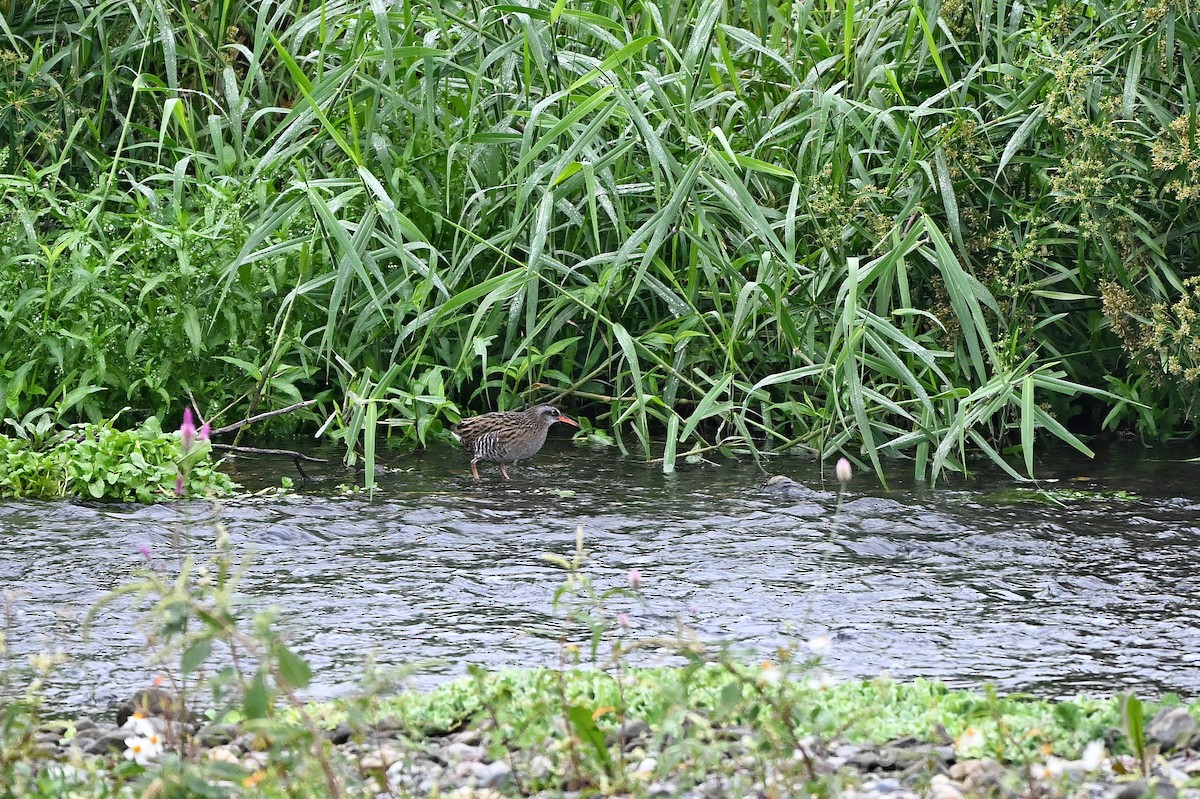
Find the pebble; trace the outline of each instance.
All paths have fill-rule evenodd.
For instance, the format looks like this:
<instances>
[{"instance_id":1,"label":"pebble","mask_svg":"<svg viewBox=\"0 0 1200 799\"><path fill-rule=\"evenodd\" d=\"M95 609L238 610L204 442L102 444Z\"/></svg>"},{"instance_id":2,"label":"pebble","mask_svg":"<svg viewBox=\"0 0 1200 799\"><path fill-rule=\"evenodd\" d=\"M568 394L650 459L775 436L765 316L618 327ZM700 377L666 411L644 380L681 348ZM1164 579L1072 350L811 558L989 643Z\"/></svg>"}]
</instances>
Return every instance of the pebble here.
<instances>
[{"instance_id":1,"label":"pebble","mask_svg":"<svg viewBox=\"0 0 1200 799\"><path fill-rule=\"evenodd\" d=\"M930 781L929 795L930 799L965 799L964 793L960 785L952 780L944 774L935 774Z\"/></svg>"},{"instance_id":2,"label":"pebble","mask_svg":"<svg viewBox=\"0 0 1200 799\"><path fill-rule=\"evenodd\" d=\"M450 744L443 750L449 760L466 761L478 761L483 759L484 751L481 747L456 741Z\"/></svg>"},{"instance_id":3,"label":"pebble","mask_svg":"<svg viewBox=\"0 0 1200 799\"><path fill-rule=\"evenodd\" d=\"M512 774L512 769L507 763L497 760L483 767L484 771L479 783L482 787L489 788L499 787L508 782Z\"/></svg>"},{"instance_id":4,"label":"pebble","mask_svg":"<svg viewBox=\"0 0 1200 799\"><path fill-rule=\"evenodd\" d=\"M1186 744L1197 729L1197 723L1186 708L1178 707L1161 709L1147 725L1145 730L1147 737L1157 743L1162 751L1172 751L1176 749L1182 744Z\"/></svg>"}]
</instances>

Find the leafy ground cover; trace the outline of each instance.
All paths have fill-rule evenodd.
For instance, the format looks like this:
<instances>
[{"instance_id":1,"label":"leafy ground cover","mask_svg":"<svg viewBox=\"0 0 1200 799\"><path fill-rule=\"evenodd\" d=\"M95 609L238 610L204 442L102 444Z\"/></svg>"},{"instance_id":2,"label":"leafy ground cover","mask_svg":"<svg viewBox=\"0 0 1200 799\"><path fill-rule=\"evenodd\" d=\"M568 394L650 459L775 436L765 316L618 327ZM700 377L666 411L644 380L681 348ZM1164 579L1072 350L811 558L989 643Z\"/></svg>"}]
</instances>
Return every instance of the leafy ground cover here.
<instances>
[{"instance_id":1,"label":"leafy ground cover","mask_svg":"<svg viewBox=\"0 0 1200 799\"><path fill-rule=\"evenodd\" d=\"M178 435L164 433L154 417L129 430L117 429L111 420L101 424L79 423L58 430L51 426L49 416L42 416L41 429L26 429L24 438L0 435L0 498L45 499L80 498L150 503L187 494L193 496L223 496L233 493L234 483L208 459L209 445L205 440L189 445Z\"/></svg>"},{"instance_id":2,"label":"leafy ground cover","mask_svg":"<svg viewBox=\"0 0 1200 799\"><path fill-rule=\"evenodd\" d=\"M1197 10L1191 3L1124 1L1106 4L991 0L748 4L701 0L483 5L421 0L391 10L361 0L270 4L105 2L97 10L48 0L0 0L0 397L11 420L48 408L63 422L103 420L128 404L138 416L169 417L189 391L218 424L314 398L320 404L271 420L268 433L318 428L371 459L376 435L423 445L462 413L547 400L569 404L626 450L673 467L685 455L764 453L807 446L826 456L842 451L881 470L882 457L910 457L916 475L934 478L978 455L1030 474L1036 439L1049 436L1087 449L1075 433L1126 428L1151 440L1193 431L1199 357L1192 328L1197 301Z\"/></svg>"}]
</instances>

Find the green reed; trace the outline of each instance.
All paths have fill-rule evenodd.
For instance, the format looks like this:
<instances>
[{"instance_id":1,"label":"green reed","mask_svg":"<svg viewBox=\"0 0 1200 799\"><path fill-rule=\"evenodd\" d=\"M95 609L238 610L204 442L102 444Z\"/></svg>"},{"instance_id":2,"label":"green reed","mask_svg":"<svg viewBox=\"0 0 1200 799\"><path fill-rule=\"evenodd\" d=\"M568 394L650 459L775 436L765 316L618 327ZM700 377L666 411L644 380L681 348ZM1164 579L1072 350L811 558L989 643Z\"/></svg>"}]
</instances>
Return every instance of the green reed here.
<instances>
[{"instance_id":1,"label":"green reed","mask_svg":"<svg viewBox=\"0 0 1200 799\"><path fill-rule=\"evenodd\" d=\"M528 6L414 2L389 10L362 2L104 4L91 13L47 0L8 10L0 56L4 161L0 182L0 353L0 377L10 416L53 404L57 385L97 388L69 410L97 420L124 403L160 415L189 387L209 413L234 416L319 395L331 431L372 458L380 421L401 441L425 443L461 411L514 407L539 398L569 404L612 431L620 448L648 459L663 452L667 471L683 453L759 454L801 447L863 456L882 474L883 457L911 457L917 476L935 478L981 455L1016 473L1033 474L1035 442L1055 438L1087 451L1065 422L1082 413L1080 429L1130 427L1159 438L1190 428L1198 353L1172 344L1179 301L1197 258L1196 44L1200 16L1180 4L1114 3L1100 13L1065 4L959 0L940 3L538 3Z\"/></svg>"}]
</instances>

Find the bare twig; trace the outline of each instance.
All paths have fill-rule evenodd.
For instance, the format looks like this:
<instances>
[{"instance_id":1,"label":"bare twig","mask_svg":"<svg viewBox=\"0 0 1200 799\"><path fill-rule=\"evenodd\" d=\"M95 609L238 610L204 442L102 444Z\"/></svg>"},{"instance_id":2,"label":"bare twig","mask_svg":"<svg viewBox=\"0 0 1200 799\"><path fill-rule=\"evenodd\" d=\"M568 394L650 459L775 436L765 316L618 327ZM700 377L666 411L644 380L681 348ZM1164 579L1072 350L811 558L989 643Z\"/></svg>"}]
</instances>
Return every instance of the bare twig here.
<instances>
[{"instance_id":1,"label":"bare twig","mask_svg":"<svg viewBox=\"0 0 1200 799\"><path fill-rule=\"evenodd\" d=\"M316 403L317 399L310 399L292 405L287 407L266 412L253 416L232 424L212 430L210 434L215 435L231 432L253 423L269 418L289 413L298 409L310 406ZM281 453L271 453L274 454L283 454Z\"/></svg>"},{"instance_id":2,"label":"bare twig","mask_svg":"<svg viewBox=\"0 0 1200 799\"><path fill-rule=\"evenodd\" d=\"M297 460L319 463L328 463L327 459L310 456L293 450L251 447L246 446L211 443L212 449L238 453L253 454L276 455L290 457Z\"/></svg>"}]
</instances>

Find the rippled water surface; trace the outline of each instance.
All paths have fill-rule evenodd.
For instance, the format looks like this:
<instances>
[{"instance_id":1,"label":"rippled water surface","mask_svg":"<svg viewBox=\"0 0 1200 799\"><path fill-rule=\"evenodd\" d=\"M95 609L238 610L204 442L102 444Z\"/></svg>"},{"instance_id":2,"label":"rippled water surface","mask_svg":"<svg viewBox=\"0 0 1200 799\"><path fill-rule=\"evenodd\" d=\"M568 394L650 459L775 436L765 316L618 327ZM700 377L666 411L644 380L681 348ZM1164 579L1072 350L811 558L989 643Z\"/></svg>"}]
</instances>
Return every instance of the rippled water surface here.
<instances>
[{"instance_id":1,"label":"rippled water surface","mask_svg":"<svg viewBox=\"0 0 1200 799\"><path fill-rule=\"evenodd\" d=\"M532 461L514 467L508 484L490 467L481 485L472 482L465 454L452 450L394 456L373 500L337 491L345 477L330 465L289 497L149 507L0 501L0 589L12 593L6 633L16 655L49 650L70 655L47 689L52 705L71 708L107 707L153 676L139 622L125 601L106 606L85 626L88 610L144 562L143 546L167 569L176 561L172 541L190 529L189 550L204 555L214 539L212 521L223 521L250 567L241 586L247 610L276 606L297 650L315 667L317 695L333 695L353 687L368 655L384 666L419 665L418 685L463 672L465 665L552 665L559 662L563 631L551 608L563 574L543 554L571 555L579 525L586 536L587 569L601 588L623 585L632 566L643 574L646 606L617 599L610 612L629 611L635 638L673 635L680 619L706 640L731 642L749 657L768 656L778 645L828 633L834 641L827 663L843 676L934 677L958 686L994 685L1049 696L1134 689L1147 696L1171 692L1200 697L1200 496L1197 465L1137 448L1048 464L1045 486L1081 492L1057 506L1022 497L1007 478L981 478L934 489L907 484L899 470L889 493L869 475L854 478L835 520L836 484L813 463L778 459L769 465L813 489L782 496L762 488L763 474L750 464L691 465L670 476L612 453L577 450L560 438ZM237 464L237 479L252 489L296 473L288 460L269 459ZM1119 490L1136 494L1131 502L1108 497Z\"/></svg>"}]
</instances>

